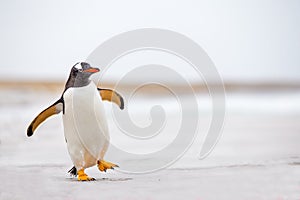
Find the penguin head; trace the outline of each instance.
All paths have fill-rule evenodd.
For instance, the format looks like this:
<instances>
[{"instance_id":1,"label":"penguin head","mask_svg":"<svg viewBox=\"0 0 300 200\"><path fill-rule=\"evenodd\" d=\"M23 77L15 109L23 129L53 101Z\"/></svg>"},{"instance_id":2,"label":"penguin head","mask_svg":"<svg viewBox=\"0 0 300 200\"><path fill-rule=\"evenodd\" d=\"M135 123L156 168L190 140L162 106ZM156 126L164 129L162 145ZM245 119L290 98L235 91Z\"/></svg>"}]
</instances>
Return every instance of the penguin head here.
<instances>
[{"instance_id":1,"label":"penguin head","mask_svg":"<svg viewBox=\"0 0 300 200\"><path fill-rule=\"evenodd\" d=\"M66 84L66 89L70 87L81 87L86 85L90 83L90 77L91 75L100 71L100 69L98 68L91 67L90 64L89 64L85 62L77 62L72 68L70 73L69 78Z\"/></svg>"},{"instance_id":2,"label":"penguin head","mask_svg":"<svg viewBox=\"0 0 300 200\"><path fill-rule=\"evenodd\" d=\"M91 65L85 62L79 62L75 64L72 68L71 72L72 76L79 78L80 77L84 78L88 78L93 74L98 72L101 70L98 68L94 68L90 66Z\"/></svg>"}]
</instances>

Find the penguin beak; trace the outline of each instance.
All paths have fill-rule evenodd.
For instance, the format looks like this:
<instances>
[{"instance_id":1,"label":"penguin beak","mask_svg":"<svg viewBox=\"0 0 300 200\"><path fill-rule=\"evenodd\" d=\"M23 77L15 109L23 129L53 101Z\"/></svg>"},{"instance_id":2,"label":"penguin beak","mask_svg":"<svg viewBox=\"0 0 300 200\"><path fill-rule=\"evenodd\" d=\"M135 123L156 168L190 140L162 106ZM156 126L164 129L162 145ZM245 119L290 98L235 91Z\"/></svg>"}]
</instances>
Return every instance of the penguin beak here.
<instances>
[{"instance_id":1,"label":"penguin beak","mask_svg":"<svg viewBox=\"0 0 300 200\"><path fill-rule=\"evenodd\" d=\"M90 68L83 70L83 72L95 73L100 71L100 69L98 68L94 68L90 67Z\"/></svg>"}]
</instances>

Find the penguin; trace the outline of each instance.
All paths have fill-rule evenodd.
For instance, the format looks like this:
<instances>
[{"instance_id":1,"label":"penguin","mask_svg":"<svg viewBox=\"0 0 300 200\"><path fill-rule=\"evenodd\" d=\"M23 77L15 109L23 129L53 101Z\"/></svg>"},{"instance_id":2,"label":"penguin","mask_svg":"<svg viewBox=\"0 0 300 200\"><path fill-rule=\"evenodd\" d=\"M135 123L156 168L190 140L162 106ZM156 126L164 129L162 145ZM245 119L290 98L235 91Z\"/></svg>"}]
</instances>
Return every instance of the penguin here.
<instances>
[{"instance_id":1,"label":"penguin","mask_svg":"<svg viewBox=\"0 0 300 200\"><path fill-rule=\"evenodd\" d=\"M100 171L105 172L109 169L113 169L116 167L120 167L118 165L104 160L104 156L108 148L110 139L109 136L109 131L104 108L103 101L110 101L118 105L122 111L124 108L124 101L121 95L114 90L98 88L90 78L91 75L100 71L100 69L92 67L87 62L77 62L72 68L61 97L55 103L51 105L36 116L27 129L27 136L31 137L40 124L44 122L50 116L62 113L65 140L67 144L68 152L74 165L68 172L72 175L77 176L78 181L92 181L96 179L88 176L84 171L85 169L96 165Z\"/></svg>"}]
</instances>

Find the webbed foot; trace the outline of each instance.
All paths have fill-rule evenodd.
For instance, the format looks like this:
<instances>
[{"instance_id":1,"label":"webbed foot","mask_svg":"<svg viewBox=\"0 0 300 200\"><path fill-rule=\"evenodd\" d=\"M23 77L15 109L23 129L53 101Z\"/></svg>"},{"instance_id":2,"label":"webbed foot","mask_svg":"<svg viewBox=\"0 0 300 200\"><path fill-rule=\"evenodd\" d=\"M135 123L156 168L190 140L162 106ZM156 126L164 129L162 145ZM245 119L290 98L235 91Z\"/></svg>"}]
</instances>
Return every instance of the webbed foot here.
<instances>
[{"instance_id":1,"label":"webbed foot","mask_svg":"<svg viewBox=\"0 0 300 200\"><path fill-rule=\"evenodd\" d=\"M89 175L85 174L84 169L82 169L78 171L78 181L94 181L97 179L87 176Z\"/></svg>"},{"instance_id":2,"label":"webbed foot","mask_svg":"<svg viewBox=\"0 0 300 200\"><path fill-rule=\"evenodd\" d=\"M102 171L106 172L107 169L114 169L115 167L119 167L119 166L113 163L107 162L103 160L100 160L96 163L98 164L98 168L101 172Z\"/></svg>"}]
</instances>

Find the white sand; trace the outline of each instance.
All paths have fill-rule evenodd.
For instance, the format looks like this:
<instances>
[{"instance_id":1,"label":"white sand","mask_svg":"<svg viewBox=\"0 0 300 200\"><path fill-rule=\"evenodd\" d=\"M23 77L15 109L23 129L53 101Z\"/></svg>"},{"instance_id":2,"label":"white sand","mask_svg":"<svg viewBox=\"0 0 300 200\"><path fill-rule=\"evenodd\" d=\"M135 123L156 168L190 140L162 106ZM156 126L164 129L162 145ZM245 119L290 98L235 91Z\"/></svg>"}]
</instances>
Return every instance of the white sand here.
<instances>
[{"instance_id":1,"label":"white sand","mask_svg":"<svg viewBox=\"0 0 300 200\"><path fill-rule=\"evenodd\" d=\"M227 119L222 138L210 156L203 160L197 160L201 145L201 135L195 142L189 151L177 162L166 169L154 173L137 175L123 173L117 170L106 173L100 173L95 167L87 170L88 175L95 177L98 181L81 183L68 176L67 171L72 165L65 146L61 117L54 117L41 126L32 138L26 138L25 133L28 124L37 112L56 100L57 94L49 94L37 92L18 93L10 91L2 91L0 103L0 169L1 173L0 192L0 199L120 199L132 200L137 199L258 199L300 199L300 97L299 93L292 92L263 94L228 94L228 104ZM200 116L201 124L205 124L210 114L202 103L203 112ZM111 155L108 160L117 162L122 168L122 164L129 162L138 165L139 161L115 160ZM111 129L116 131L112 120L110 120ZM134 146L137 151L144 147ZM113 142L119 142L115 137ZM111 109L108 104L107 109Z\"/></svg>"}]
</instances>

